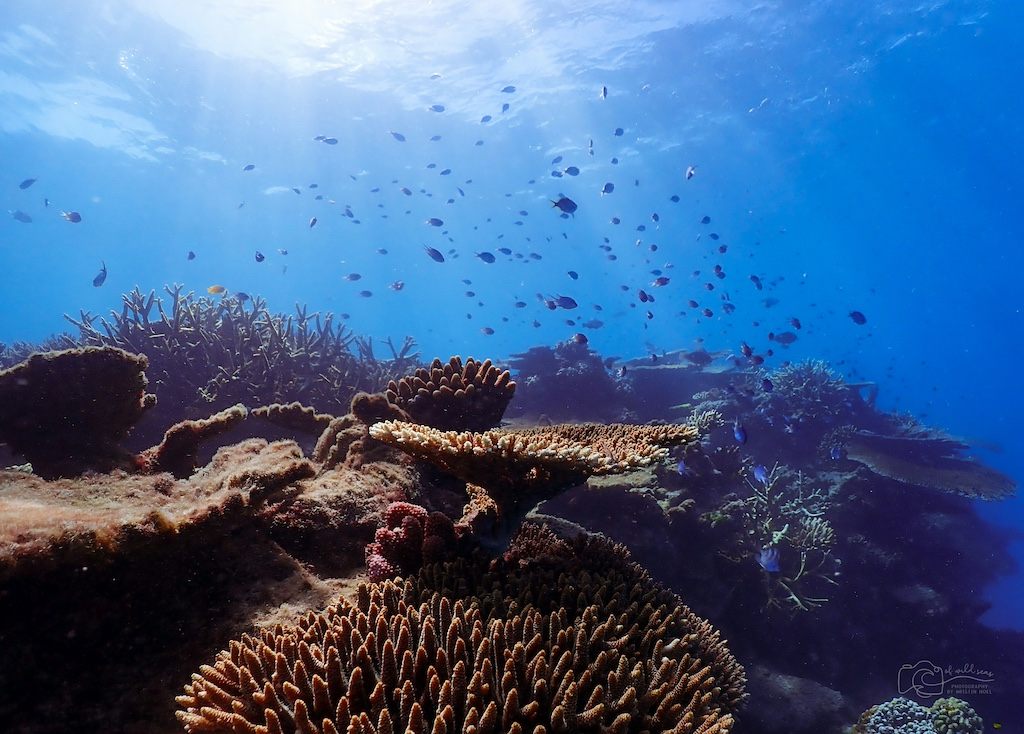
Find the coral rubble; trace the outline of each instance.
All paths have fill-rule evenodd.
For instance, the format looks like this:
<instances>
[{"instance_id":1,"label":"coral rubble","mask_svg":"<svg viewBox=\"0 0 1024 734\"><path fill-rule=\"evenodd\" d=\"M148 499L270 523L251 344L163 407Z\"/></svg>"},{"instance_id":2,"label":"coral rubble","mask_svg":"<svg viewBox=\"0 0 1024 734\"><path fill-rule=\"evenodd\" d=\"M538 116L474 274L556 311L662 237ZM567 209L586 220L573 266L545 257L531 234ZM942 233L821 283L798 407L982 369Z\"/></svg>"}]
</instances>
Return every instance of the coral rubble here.
<instances>
[{"instance_id":1,"label":"coral rubble","mask_svg":"<svg viewBox=\"0 0 1024 734\"><path fill-rule=\"evenodd\" d=\"M144 412L155 404L155 396L145 393L147 358L110 347L89 347L31 355L26 361L0 372L0 439L31 463L34 473L47 478L78 475L87 470L105 471L130 465L130 454L120 447L120 443Z\"/></svg>"}]
</instances>

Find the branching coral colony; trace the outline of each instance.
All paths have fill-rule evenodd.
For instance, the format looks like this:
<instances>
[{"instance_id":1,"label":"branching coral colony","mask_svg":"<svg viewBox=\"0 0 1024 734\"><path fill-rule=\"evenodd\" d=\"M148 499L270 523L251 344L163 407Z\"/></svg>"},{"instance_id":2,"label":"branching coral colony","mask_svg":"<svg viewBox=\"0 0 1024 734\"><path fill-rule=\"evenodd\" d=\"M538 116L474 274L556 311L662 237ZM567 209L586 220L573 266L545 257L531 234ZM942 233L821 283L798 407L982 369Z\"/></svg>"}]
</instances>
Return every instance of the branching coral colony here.
<instances>
[{"instance_id":1,"label":"branching coral colony","mask_svg":"<svg viewBox=\"0 0 1024 734\"><path fill-rule=\"evenodd\" d=\"M155 392L167 404L186 406L181 417L199 417L236 403L260 405L297 400L323 411L344 414L353 395L361 389L372 392L382 389L391 378L405 373L419 363L413 339L407 337L400 347L386 341L392 355L387 360L375 357L371 340L358 337L342 324L335 324L333 314L309 313L306 307L297 305L294 314L271 313L264 298L238 295L215 299L196 296L177 285L164 288L171 301L167 305L153 290L147 295L136 289L122 297L122 309L106 318L82 312L79 318L66 317L78 330L77 337L63 336L61 346L113 346L149 357L148 373Z\"/></svg>"},{"instance_id":2,"label":"branching coral colony","mask_svg":"<svg viewBox=\"0 0 1024 734\"><path fill-rule=\"evenodd\" d=\"M738 519L743 531L743 538L732 552L720 551L724 556L738 562L755 557L764 571L767 599L765 608L787 608L791 611L809 611L828 602L827 587L837 585L840 561L833 553L835 537L833 527L825 516L831 501L822 489L810 488L802 472L794 472L776 464L762 481L746 481L751 493L748 497L729 502L721 508L720 515ZM718 513L711 513L710 522L715 523Z\"/></svg>"}]
</instances>

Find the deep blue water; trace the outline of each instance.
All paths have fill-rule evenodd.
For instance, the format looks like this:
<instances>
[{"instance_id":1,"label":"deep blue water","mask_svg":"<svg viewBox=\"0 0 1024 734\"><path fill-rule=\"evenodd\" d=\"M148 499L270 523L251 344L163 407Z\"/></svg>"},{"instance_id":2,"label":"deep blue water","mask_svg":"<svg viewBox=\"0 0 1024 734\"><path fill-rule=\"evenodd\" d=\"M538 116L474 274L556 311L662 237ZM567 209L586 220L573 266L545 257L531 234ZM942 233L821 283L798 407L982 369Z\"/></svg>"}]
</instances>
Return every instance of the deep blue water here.
<instances>
[{"instance_id":1,"label":"deep blue water","mask_svg":"<svg viewBox=\"0 0 1024 734\"><path fill-rule=\"evenodd\" d=\"M298 303L349 315L353 330L376 337L414 335L424 355L502 356L584 332L603 355L635 356L675 348L736 349L742 339L764 349L769 331L793 330L788 319L800 318L799 339L775 360L824 357L848 376L880 382L882 406L909 411L978 445L986 461L1022 480L1024 461L1019 432L1024 216L1021 212L1023 9L1016 2L716 2L582 3L358 2L233 0L213 11L194 0L12 2L0 7L0 209L30 214L31 225L0 217L0 341L37 340L66 327L61 314L118 309L121 292L179 282L199 292L214 284L263 296L282 311ZM990 590L992 624L1024 626L1019 575ZM983 507L995 523L1024 527L1024 500ZM571 295L579 309L550 311L537 296ZM564 194L579 204L575 217L563 220L549 202ZM103 260L110 274L102 288L90 285ZM425 245L445 252L446 263L429 260ZM62 220L61 210L81 212L79 225ZM639 287L656 295L654 304L638 302ZM860 327L846 315L855 308L868 317ZM671 282L651 289L656 268ZM482 250L498 255L493 265L475 257ZM572 164L580 175L551 177ZM722 312L724 294L736 312Z\"/></svg>"}]
</instances>

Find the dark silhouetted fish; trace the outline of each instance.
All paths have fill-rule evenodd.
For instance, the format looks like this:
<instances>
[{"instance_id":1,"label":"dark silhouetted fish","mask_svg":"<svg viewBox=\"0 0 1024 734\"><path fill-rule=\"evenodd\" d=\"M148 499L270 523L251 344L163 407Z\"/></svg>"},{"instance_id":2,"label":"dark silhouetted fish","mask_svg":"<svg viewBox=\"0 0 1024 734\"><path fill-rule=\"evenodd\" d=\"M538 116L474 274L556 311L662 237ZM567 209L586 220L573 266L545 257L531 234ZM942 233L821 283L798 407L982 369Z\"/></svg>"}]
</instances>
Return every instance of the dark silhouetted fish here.
<instances>
[{"instance_id":1,"label":"dark silhouetted fish","mask_svg":"<svg viewBox=\"0 0 1024 734\"><path fill-rule=\"evenodd\" d=\"M424 250L428 255L432 259L437 262L442 263L446 260L445 259L442 253L436 249L428 246L424 246Z\"/></svg>"},{"instance_id":2,"label":"dark silhouetted fish","mask_svg":"<svg viewBox=\"0 0 1024 734\"><path fill-rule=\"evenodd\" d=\"M262 262L265 260L265 256L259 251L255 251L255 261L258 263Z\"/></svg>"},{"instance_id":3,"label":"dark silhouetted fish","mask_svg":"<svg viewBox=\"0 0 1024 734\"><path fill-rule=\"evenodd\" d=\"M558 208L564 213L569 214L574 216L574 213L578 208L577 204L571 199L565 196L561 196L557 201L551 201L553 207Z\"/></svg>"},{"instance_id":4,"label":"dark silhouetted fish","mask_svg":"<svg viewBox=\"0 0 1024 734\"><path fill-rule=\"evenodd\" d=\"M605 183L600 192L601 195L605 195L614 192L615 185L611 182Z\"/></svg>"},{"instance_id":5,"label":"dark silhouetted fish","mask_svg":"<svg viewBox=\"0 0 1024 734\"><path fill-rule=\"evenodd\" d=\"M685 177L687 181L693 178L696 172L696 167L692 166L688 166L685 172Z\"/></svg>"},{"instance_id":6,"label":"dark silhouetted fish","mask_svg":"<svg viewBox=\"0 0 1024 734\"><path fill-rule=\"evenodd\" d=\"M853 310L848 314L855 324L860 325L865 325L867 320L865 315L861 312L857 310Z\"/></svg>"},{"instance_id":7,"label":"dark silhouetted fish","mask_svg":"<svg viewBox=\"0 0 1024 734\"><path fill-rule=\"evenodd\" d=\"M580 172L579 168L575 166L570 166L564 169L564 173L570 176L578 176Z\"/></svg>"},{"instance_id":8,"label":"dark silhouetted fish","mask_svg":"<svg viewBox=\"0 0 1024 734\"><path fill-rule=\"evenodd\" d=\"M193 251L189 250L187 254L187 260L191 261L195 259L196 255Z\"/></svg>"},{"instance_id":9,"label":"dark silhouetted fish","mask_svg":"<svg viewBox=\"0 0 1024 734\"><path fill-rule=\"evenodd\" d=\"M389 131L391 136L398 142L406 142L406 137L401 133L393 131Z\"/></svg>"},{"instance_id":10,"label":"dark silhouetted fish","mask_svg":"<svg viewBox=\"0 0 1024 734\"><path fill-rule=\"evenodd\" d=\"M101 268L97 275L93 279L92 283L94 287L99 287L103 285L107 277L107 269L105 265L105 262L101 261Z\"/></svg>"},{"instance_id":11,"label":"dark silhouetted fish","mask_svg":"<svg viewBox=\"0 0 1024 734\"><path fill-rule=\"evenodd\" d=\"M317 223L317 221L318 221L316 217L312 217L309 221L309 228L313 228Z\"/></svg>"},{"instance_id":12,"label":"dark silhouetted fish","mask_svg":"<svg viewBox=\"0 0 1024 734\"><path fill-rule=\"evenodd\" d=\"M479 330L485 335L493 335L495 332L493 328L489 327L483 327Z\"/></svg>"},{"instance_id":13,"label":"dark silhouetted fish","mask_svg":"<svg viewBox=\"0 0 1024 734\"><path fill-rule=\"evenodd\" d=\"M599 96L601 100L607 99L608 94L608 90L607 86L602 86L600 91Z\"/></svg>"},{"instance_id":14,"label":"dark silhouetted fish","mask_svg":"<svg viewBox=\"0 0 1024 734\"><path fill-rule=\"evenodd\" d=\"M19 184L19 188L23 190L27 189L33 185L37 180L36 178L29 178L24 180Z\"/></svg>"},{"instance_id":15,"label":"dark silhouetted fish","mask_svg":"<svg viewBox=\"0 0 1024 734\"><path fill-rule=\"evenodd\" d=\"M245 165L242 170L245 172L251 171L255 169L255 164L249 164Z\"/></svg>"},{"instance_id":16,"label":"dark silhouetted fish","mask_svg":"<svg viewBox=\"0 0 1024 734\"><path fill-rule=\"evenodd\" d=\"M343 277L346 281L353 282L360 280L362 277L360 273L352 272Z\"/></svg>"},{"instance_id":17,"label":"dark silhouetted fish","mask_svg":"<svg viewBox=\"0 0 1024 734\"><path fill-rule=\"evenodd\" d=\"M502 94L503 93L515 93L517 88L513 85L508 85L501 89Z\"/></svg>"},{"instance_id":18,"label":"dark silhouetted fish","mask_svg":"<svg viewBox=\"0 0 1024 734\"><path fill-rule=\"evenodd\" d=\"M623 128L619 127L613 131L614 136L621 136L625 133L624 132Z\"/></svg>"},{"instance_id":19,"label":"dark silhouetted fish","mask_svg":"<svg viewBox=\"0 0 1024 734\"><path fill-rule=\"evenodd\" d=\"M73 223L79 223L82 221L82 217L79 212L73 211L69 211L65 212L61 212L61 216L68 222Z\"/></svg>"},{"instance_id":20,"label":"dark silhouetted fish","mask_svg":"<svg viewBox=\"0 0 1024 734\"><path fill-rule=\"evenodd\" d=\"M33 220L31 216L24 212L20 210L14 210L9 212L14 219L19 222L24 223L32 223Z\"/></svg>"},{"instance_id":21,"label":"dark silhouetted fish","mask_svg":"<svg viewBox=\"0 0 1024 734\"><path fill-rule=\"evenodd\" d=\"M495 257L492 253L485 251L481 252L475 254L481 260L486 263L495 263Z\"/></svg>"},{"instance_id":22,"label":"dark silhouetted fish","mask_svg":"<svg viewBox=\"0 0 1024 734\"><path fill-rule=\"evenodd\" d=\"M440 113L445 111L444 105L438 104L433 104L429 109L434 112Z\"/></svg>"},{"instance_id":23,"label":"dark silhouetted fish","mask_svg":"<svg viewBox=\"0 0 1024 734\"><path fill-rule=\"evenodd\" d=\"M427 219L425 223L426 223L432 226L437 227L443 226L444 223L442 219L432 217Z\"/></svg>"}]
</instances>

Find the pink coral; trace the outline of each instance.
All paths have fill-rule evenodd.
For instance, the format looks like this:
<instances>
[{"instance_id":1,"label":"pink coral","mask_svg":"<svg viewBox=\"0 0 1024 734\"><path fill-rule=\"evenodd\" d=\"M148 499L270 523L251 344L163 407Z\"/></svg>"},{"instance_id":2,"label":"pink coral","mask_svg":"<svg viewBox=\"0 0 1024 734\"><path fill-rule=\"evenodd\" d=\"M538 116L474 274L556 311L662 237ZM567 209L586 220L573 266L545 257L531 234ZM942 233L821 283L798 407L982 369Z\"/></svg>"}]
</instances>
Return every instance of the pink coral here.
<instances>
[{"instance_id":1,"label":"pink coral","mask_svg":"<svg viewBox=\"0 0 1024 734\"><path fill-rule=\"evenodd\" d=\"M394 502L389 505L385 513L385 527L376 529L374 542L367 545L365 552L368 574L371 580L380 581L397 575L414 573L426 562L435 562L443 559L450 554L457 540L453 521L441 512L429 512L421 506L405 502Z\"/></svg>"}]
</instances>

